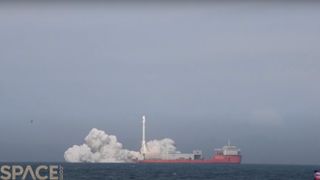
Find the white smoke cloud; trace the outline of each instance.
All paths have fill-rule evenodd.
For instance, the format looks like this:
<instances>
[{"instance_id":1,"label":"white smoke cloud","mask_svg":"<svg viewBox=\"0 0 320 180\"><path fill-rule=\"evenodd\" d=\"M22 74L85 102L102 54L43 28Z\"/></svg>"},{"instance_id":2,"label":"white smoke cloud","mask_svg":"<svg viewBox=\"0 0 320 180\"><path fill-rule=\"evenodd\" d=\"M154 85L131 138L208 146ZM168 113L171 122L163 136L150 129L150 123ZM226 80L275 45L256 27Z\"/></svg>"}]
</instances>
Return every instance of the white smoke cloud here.
<instances>
[{"instance_id":1,"label":"white smoke cloud","mask_svg":"<svg viewBox=\"0 0 320 180\"><path fill-rule=\"evenodd\" d=\"M145 156L147 159L151 159L156 158L156 159L161 158L159 159L166 157L167 154L171 154L180 153L180 152L176 150L175 142L171 139L167 138L160 140L154 140L147 142L146 147L147 145L147 151Z\"/></svg>"},{"instance_id":2,"label":"white smoke cloud","mask_svg":"<svg viewBox=\"0 0 320 180\"><path fill-rule=\"evenodd\" d=\"M147 153L154 154L163 154L170 153L179 153L176 149L175 143L172 139L166 138L165 139L159 140L154 140L147 142L146 147L147 145Z\"/></svg>"},{"instance_id":3,"label":"white smoke cloud","mask_svg":"<svg viewBox=\"0 0 320 180\"><path fill-rule=\"evenodd\" d=\"M66 150L64 154L65 161L70 162L87 162L96 163L119 162L133 162L143 158L140 152L135 151L131 151L123 148L122 144L118 142L116 136L106 134L104 131L93 128L85 138L85 143L81 145L75 145ZM161 140L153 140L146 143L147 149L146 157L155 158L162 157L163 154L180 153L180 152L176 150L175 142L172 139L166 138Z\"/></svg>"},{"instance_id":4,"label":"white smoke cloud","mask_svg":"<svg viewBox=\"0 0 320 180\"><path fill-rule=\"evenodd\" d=\"M64 157L67 162L101 162L99 163L108 162L131 162L137 159L141 158L140 153L135 151L130 151L123 148L122 144L118 142L116 136L106 134L104 131L93 128L90 132L85 139L85 143L82 145L75 145L67 150L64 154Z\"/></svg>"}]
</instances>

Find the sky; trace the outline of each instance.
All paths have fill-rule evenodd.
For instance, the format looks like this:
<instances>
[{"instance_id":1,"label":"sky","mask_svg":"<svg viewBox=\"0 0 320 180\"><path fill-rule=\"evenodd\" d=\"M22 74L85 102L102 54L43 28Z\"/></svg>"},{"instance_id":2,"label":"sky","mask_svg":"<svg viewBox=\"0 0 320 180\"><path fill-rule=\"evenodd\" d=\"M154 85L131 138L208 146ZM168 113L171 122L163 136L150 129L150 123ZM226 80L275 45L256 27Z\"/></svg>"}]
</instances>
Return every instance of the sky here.
<instances>
[{"instance_id":1,"label":"sky","mask_svg":"<svg viewBox=\"0 0 320 180\"><path fill-rule=\"evenodd\" d=\"M226 144L228 139L242 150L243 163L274 164L320 164L320 140L319 136L320 118L320 10L320 3L257 2L249 1L239 3L231 1L225 3L217 1L196 3L192 2L158 3L127 2L117 3L1 3L0 12L0 161L64 161L63 155L66 149L75 144L82 144L84 138L92 128L98 128L116 136L126 149L139 150L141 141L141 117L144 113L147 118L147 140L170 137L175 140L178 150L189 153L194 149L202 149L206 157L210 157L214 148L218 148Z\"/></svg>"}]
</instances>

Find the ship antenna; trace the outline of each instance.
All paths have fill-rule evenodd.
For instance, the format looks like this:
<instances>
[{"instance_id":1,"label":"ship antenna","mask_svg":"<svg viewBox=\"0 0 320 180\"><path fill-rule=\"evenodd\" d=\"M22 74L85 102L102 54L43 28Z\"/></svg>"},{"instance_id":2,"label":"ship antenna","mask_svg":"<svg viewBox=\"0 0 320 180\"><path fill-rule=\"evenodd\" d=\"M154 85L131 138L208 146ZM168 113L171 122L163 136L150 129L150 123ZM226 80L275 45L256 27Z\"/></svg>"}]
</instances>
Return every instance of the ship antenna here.
<instances>
[{"instance_id":1,"label":"ship antenna","mask_svg":"<svg viewBox=\"0 0 320 180\"><path fill-rule=\"evenodd\" d=\"M228 139L228 146L231 146L230 139Z\"/></svg>"}]
</instances>

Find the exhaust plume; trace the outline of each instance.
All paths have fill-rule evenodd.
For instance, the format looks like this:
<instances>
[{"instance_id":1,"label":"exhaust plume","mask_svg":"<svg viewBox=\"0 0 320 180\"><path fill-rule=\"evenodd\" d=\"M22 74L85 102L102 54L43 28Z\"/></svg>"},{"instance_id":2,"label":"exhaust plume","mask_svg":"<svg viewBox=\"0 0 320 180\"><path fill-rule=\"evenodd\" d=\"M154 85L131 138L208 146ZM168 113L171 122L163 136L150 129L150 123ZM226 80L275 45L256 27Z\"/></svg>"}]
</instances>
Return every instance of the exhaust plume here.
<instances>
[{"instance_id":1,"label":"exhaust plume","mask_svg":"<svg viewBox=\"0 0 320 180\"><path fill-rule=\"evenodd\" d=\"M168 153L170 154L175 153L179 153L179 151L176 151L176 148L175 143L172 139L168 138L164 138L166 139L158 140L154 140L147 142L147 153L152 154L164 154Z\"/></svg>"},{"instance_id":2,"label":"exhaust plume","mask_svg":"<svg viewBox=\"0 0 320 180\"><path fill-rule=\"evenodd\" d=\"M176 150L175 142L171 139L167 138L160 140L154 140L147 142L146 147L147 145L147 151L145 155L145 158L150 159L163 159L168 154L173 154L180 153L180 152Z\"/></svg>"},{"instance_id":3,"label":"exhaust plume","mask_svg":"<svg viewBox=\"0 0 320 180\"><path fill-rule=\"evenodd\" d=\"M75 145L71 147L64 153L64 157L67 162L93 162L91 163L99 162L103 163L104 162L131 162L137 159L141 158L140 153L135 151L130 151L123 148L122 144L118 142L116 136L106 134L104 131L93 128L90 132L85 139L85 143L81 145Z\"/></svg>"},{"instance_id":4,"label":"exhaust plume","mask_svg":"<svg viewBox=\"0 0 320 180\"><path fill-rule=\"evenodd\" d=\"M143 157L140 152L124 149L121 143L117 141L117 137L113 135L109 135L103 131L93 128L85 138L85 142L81 145L75 145L66 150L64 154L65 161L70 162L76 163L85 162L95 163L122 162L132 162L143 159ZM163 156L164 154L179 153L176 149L175 143L172 139L166 138L161 140L153 140L146 143L147 148L146 157L149 158L155 158Z\"/></svg>"}]
</instances>

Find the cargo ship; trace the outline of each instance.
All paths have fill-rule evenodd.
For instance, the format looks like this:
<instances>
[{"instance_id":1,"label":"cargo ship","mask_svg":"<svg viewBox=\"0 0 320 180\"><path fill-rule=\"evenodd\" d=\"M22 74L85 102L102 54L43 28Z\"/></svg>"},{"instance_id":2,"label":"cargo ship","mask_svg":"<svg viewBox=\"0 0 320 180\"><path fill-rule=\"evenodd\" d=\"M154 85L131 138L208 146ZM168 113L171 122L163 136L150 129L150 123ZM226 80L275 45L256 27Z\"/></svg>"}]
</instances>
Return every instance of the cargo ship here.
<instances>
[{"instance_id":1,"label":"cargo ship","mask_svg":"<svg viewBox=\"0 0 320 180\"><path fill-rule=\"evenodd\" d=\"M240 164L241 162L241 151L236 146L232 145L231 144L229 139L228 144L219 149L215 149L214 151L214 155L209 159L204 159L203 155L201 150L195 150L191 153L169 153L153 155L148 153L145 138L145 116L143 116L142 119L142 135L141 152L143 159L139 160L138 159L138 163L183 163L206 164Z\"/></svg>"}]
</instances>

